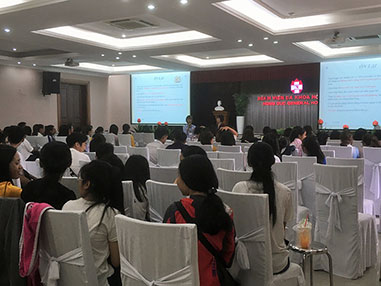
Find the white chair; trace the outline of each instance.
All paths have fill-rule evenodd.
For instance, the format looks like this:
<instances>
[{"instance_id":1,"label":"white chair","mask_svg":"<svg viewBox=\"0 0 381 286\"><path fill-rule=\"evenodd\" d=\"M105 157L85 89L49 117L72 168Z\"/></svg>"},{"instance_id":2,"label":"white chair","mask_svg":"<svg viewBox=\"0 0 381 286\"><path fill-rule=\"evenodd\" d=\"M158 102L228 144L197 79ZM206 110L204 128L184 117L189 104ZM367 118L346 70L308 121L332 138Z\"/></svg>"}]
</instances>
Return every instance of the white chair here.
<instances>
[{"instance_id":1,"label":"white chair","mask_svg":"<svg viewBox=\"0 0 381 286\"><path fill-rule=\"evenodd\" d=\"M149 161L149 151L147 147L135 147L127 146L129 156L130 155L140 155L144 157Z\"/></svg>"},{"instance_id":2,"label":"white chair","mask_svg":"<svg viewBox=\"0 0 381 286\"><path fill-rule=\"evenodd\" d=\"M134 196L133 182L131 181L122 181L123 193L123 198L124 202L123 203L125 214L127 216L135 218L134 217L134 213L133 206L134 200L135 194Z\"/></svg>"},{"instance_id":3,"label":"white chair","mask_svg":"<svg viewBox=\"0 0 381 286\"><path fill-rule=\"evenodd\" d=\"M96 160L96 152L83 152L87 155L88 155L91 161Z\"/></svg>"},{"instance_id":4,"label":"white chair","mask_svg":"<svg viewBox=\"0 0 381 286\"><path fill-rule=\"evenodd\" d=\"M340 166L356 166L358 167L357 171L358 177L358 197L359 201L358 206L358 211L362 213L372 214L373 216L374 210L374 206L373 201L364 199L364 159L361 158L357 159L334 158L327 158L327 165Z\"/></svg>"},{"instance_id":5,"label":"white chair","mask_svg":"<svg viewBox=\"0 0 381 286\"><path fill-rule=\"evenodd\" d=\"M333 150L322 150L323 154L324 152L325 157L329 157L334 158L335 156L335 151Z\"/></svg>"},{"instance_id":6,"label":"white chair","mask_svg":"<svg viewBox=\"0 0 381 286\"><path fill-rule=\"evenodd\" d=\"M207 155L209 159L217 159L218 157L218 153L213 151L206 151Z\"/></svg>"},{"instance_id":7,"label":"white chair","mask_svg":"<svg viewBox=\"0 0 381 286\"><path fill-rule=\"evenodd\" d=\"M129 154L125 153L115 153L115 154L123 163L124 164L126 163L129 157Z\"/></svg>"},{"instance_id":8,"label":"white chair","mask_svg":"<svg viewBox=\"0 0 381 286\"><path fill-rule=\"evenodd\" d=\"M106 143L112 143L110 144L115 145L115 134L109 133L105 133L103 134L106 140Z\"/></svg>"},{"instance_id":9,"label":"white chair","mask_svg":"<svg viewBox=\"0 0 381 286\"><path fill-rule=\"evenodd\" d=\"M128 153L128 151L127 146L114 146L114 153Z\"/></svg>"},{"instance_id":10,"label":"white chair","mask_svg":"<svg viewBox=\"0 0 381 286\"><path fill-rule=\"evenodd\" d=\"M201 142L197 141L187 140L186 144L190 146L192 145L199 146L201 145Z\"/></svg>"},{"instance_id":11,"label":"white chair","mask_svg":"<svg viewBox=\"0 0 381 286\"><path fill-rule=\"evenodd\" d=\"M228 170L235 170L235 163L234 159L217 159L212 158L208 159L210 160L213 166L215 171L217 171L218 168L220 168Z\"/></svg>"},{"instance_id":12,"label":"white chair","mask_svg":"<svg viewBox=\"0 0 381 286\"><path fill-rule=\"evenodd\" d=\"M326 245L332 257L334 274L340 276L351 279L355 279L362 276L367 268L377 265L378 240L375 217L369 215L358 213L357 207L358 203L357 192L358 178L356 166L331 166L316 164L314 165L316 181L316 213L315 240ZM320 256L316 256L318 262L317 266L321 266L327 271L327 261ZM379 282L377 280L368 285L375 285Z\"/></svg>"},{"instance_id":13,"label":"white chair","mask_svg":"<svg viewBox=\"0 0 381 286\"><path fill-rule=\"evenodd\" d=\"M97 277L90 240L86 216L84 212L61 211L55 210L49 210L45 213L41 223L39 241L40 254L39 269L42 281L44 285L75 285L82 286L93 285L97 286L98 282ZM56 280L57 284L51 284L55 282ZM47 284L48 279L51 279Z\"/></svg>"},{"instance_id":14,"label":"white chair","mask_svg":"<svg viewBox=\"0 0 381 286\"><path fill-rule=\"evenodd\" d=\"M241 171L245 170L244 162L244 158L245 154L244 153L232 152L222 152L218 151L218 158L221 159L234 159L235 161L235 170L237 170Z\"/></svg>"},{"instance_id":15,"label":"white chair","mask_svg":"<svg viewBox=\"0 0 381 286\"><path fill-rule=\"evenodd\" d=\"M66 187L67 188L71 190L75 193L76 197L79 198L81 197L79 191L79 181L77 177L62 177L60 181L60 183Z\"/></svg>"},{"instance_id":16,"label":"white chair","mask_svg":"<svg viewBox=\"0 0 381 286\"><path fill-rule=\"evenodd\" d=\"M243 181L249 180L251 175L251 172L230 170L228 169L218 168L217 171L217 175L219 183L219 189L226 191L232 191L232 190L236 183Z\"/></svg>"},{"instance_id":17,"label":"white chair","mask_svg":"<svg viewBox=\"0 0 381 286\"><path fill-rule=\"evenodd\" d=\"M152 133L134 133L133 135L135 142L138 145L136 146L143 147L147 145L147 144L153 142L154 140L154 134Z\"/></svg>"},{"instance_id":18,"label":"white chair","mask_svg":"<svg viewBox=\"0 0 381 286\"><path fill-rule=\"evenodd\" d=\"M154 142L154 133L143 133L143 140L145 144L150 144L148 143Z\"/></svg>"},{"instance_id":19,"label":"white chair","mask_svg":"<svg viewBox=\"0 0 381 286\"><path fill-rule=\"evenodd\" d=\"M43 176L43 170L40 165L40 161L41 160L37 159L34 161L25 161L25 167L26 171L32 175L37 178L42 178Z\"/></svg>"},{"instance_id":20,"label":"white chair","mask_svg":"<svg viewBox=\"0 0 381 286\"><path fill-rule=\"evenodd\" d=\"M33 148L40 150L43 146L49 142L47 136L26 136L26 139L29 141Z\"/></svg>"},{"instance_id":21,"label":"white chair","mask_svg":"<svg viewBox=\"0 0 381 286\"><path fill-rule=\"evenodd\" d=\"M123 286L150 285L168 285L199 286L198 261L198 246L197 229L194 224L162 224L146 222L134 219L118 214L115 218L121 264L121 277Z\"/></svg>"},{"instance_id":22,"label":"white chair","mask_svg":"<svg viewBox=\"0 0 381 286\"><path fill-rule=\"evenodd\" d=\"M176 167L164 167L150 166L150 178L155 181L163 182L168 183L174 183L178 175L178 168Z\"/></svg>"},{"instance_id":23,"label":"white chair","mask_svg":"<svg viewBox=\"0 0 381 286\"><path fill-rule=\"evenodd\" d=\"M264 194L246 194L234 193L223 191L218 191L217 194L226 204L234 210L234 223L236 231L237 243L235 259L232 269L234 273L239 267L238 278L242 286L248 286L257 285L270 286L303 285L304 281L303 271L298 265L291 263L290 267L285 273L273 276L271 245L268 195ZM246 219L250 216L250 220Z\"/></svg>"},{"instance_id":24,"label":"white chair","mask_svg":"<svg viewBox=\"0 0 381 286\"><path fill-rule=\"evenodd\" d=\"M331 150L335 151L335 157L338 158L353 158L352 155L352 147L350 146L331 146L327 145L325 146L321 146L321 149L324 150Z\"/></svg>"},{"instance_id":25,"label":"white chair","mask_svg":"<svg viewBox=\"0 0 381 286\"><path fill-rule=\"evenodd\" d=\"M340 146L341 142L340 140L335 140L336 139L332 140L327 140L326 145L336 146Z\"/></svg>"},{"instance_id":26,"label":"white chair","mask_svg":"<svg viewBox=\"0 0 381 286\"><path fill-rule=\"evenodd\" d=\"M180 158L181 150L177 149L157 149L157 163L159 166L170 167L176 167L178 166L180 162Z\"/></svg>"},{"instance_id":27,"label":"white chair","mask_svg":"<svg viewBox=\"0 0 381 286\"><path fill-rule=\"evenodd\" d=\"M130 134L118 134L118 139L120 147L121 146L131 146L131 141L132 141L131 139L132 135Z\"/></svg>"},{"instance_id":28,"label":"white chair","mask_svg":"<svg viewBox=\"0 0 381 286\"><path fill-rule=\"evenodd\" d=\"M247 153L251 146L252 145L248 146L244 146L243 149L244 153Z\"/></svg>"},{"instance_id":29,"label":"white chair","mask_svg":"<svg viewBox=\"0 0 381 286\"><path fill-rule=\"evenodd\" d=\"M242 152L241 147L240 145L231 146L219 145L218 144L217 149L218 151L225 152Z\"/></svg>"},{"instance_id":30,"label":"white chair","mask_svg":"<svg viewBox=\"0 0 381 286\"><path fill-rule=\"evenodd\" d=\"M66 138L68 137L64 136L56 136L54 137L56 141L62 142L66 144Z\"/></svg>"},{"instance_id":31,"label":"white chair","mask_svg":"<svg viewBox=\"0 0 381 286\"><path fill-rule=\"evenodd\" d=\"M148 200L150 204L150 212L151 220L157 222L163 222L163 218L168 207L173 203L180 200L184 197L181 192L178 188L176 184L166 183L150 180L149 179L146 183Z\"/></svg>"},{"instance_id":32,"label":"white chair","mask_svg":"<svg viewBox=\"0 0 381 286\"><path fill-rule=\"evenodd\" d=\"M199 147L203 149L207 152L209 151L213 151L213 145L198 145Z\"/></svg>"},{"instance_id":33,"label":"white chair","mask_svg":"<svg viewBox=\"0 0 381 286\"><path fill-rule=\"evenodd\" d=\"M374 205L374 215L381 215L381 173L380 175L381 167L381 148L365 147L363 148L364 158L364 187L365 199L373 201Z\"/></svg>"}]
</instances>

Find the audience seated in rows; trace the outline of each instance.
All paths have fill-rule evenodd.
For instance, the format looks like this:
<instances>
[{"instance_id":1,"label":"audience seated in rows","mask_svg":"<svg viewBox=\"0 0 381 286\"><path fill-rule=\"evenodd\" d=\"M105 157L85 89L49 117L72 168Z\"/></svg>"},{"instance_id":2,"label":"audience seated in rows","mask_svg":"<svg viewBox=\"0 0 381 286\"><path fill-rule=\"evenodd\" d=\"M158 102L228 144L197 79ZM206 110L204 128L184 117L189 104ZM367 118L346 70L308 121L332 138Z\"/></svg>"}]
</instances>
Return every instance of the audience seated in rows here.
<instances>
[{"instance_id":1,"label":"audience seated in rows","mask_svg":"<svg viewBox=\"0 0 381 286\"><path fill-rule=\"evenodd\" d=\"M235 140L234 136L231 132L230 130L226 130L220 129L219 133L221 141L220 139L221 146L222 145L227 146L231 146L235 145Z\"/></svg>"},{"instance_id":2,"label":"audience seated in rows","mask_svg":"<svg viewBox=\"0 0 381 286\"><path fill-rule=\"evenodd\" d=\"M149 151L149 157L150 161L154 164L157 164L157 149L161 148L165 150L165 143L168 137L169 133L167 128L163 126L158 126L155 131L154 133L155 141L148 144L147 143L147 147Z\"/></svg>"},{"instance_id":3,"label":"audience seated in rows","mask_svg":"<svg viewBox=\"0 0 381 286\"><path fill-rule=\"evenodd\" d=\"M89 145L90 152L96 152L99 146L100 145L106 143L106 139L103 134L97 133L95 133L92 138Z\"/></svg>"},{"instance_id":4,"label":"audience seated in rows","mask_svg":"<svg viewBox=\"0 0 381 286\"><path fill-rule=\"evenodd\" d=\"M179 149L182 151L186 148L187 144L186 146L187 135L183 132L180 130L175 130L174 133L174 143L166 147L166 149Z\"/></svg>"},{"instance_id":5,"label":"audience seated in rows","mask_svg":"<svg viewBox=\"0 0 381 286\"><path fill-rule=\"evenodd\" d=\"M340 146L347 146L352 148L352 157L355 158L359 158L360 156L359 150L357 147L353 146L353 138L352 134L348 131L343 131L340 137L340 142L341 140Z\"/></svg>"},{"instance_id":6,"label":"audience seated in rows","mask_svg":"<svg viewBox=\"0 0 381 286\"><path fill-rule=\"evenodd\" d=\"M376 136L369 133L366 133L362 138L362 145L366 147L380 147L380 144L378 138Z\"/></svg>"},{"instance_id":7,"label":"audience seated in rows","mask_svg":"<svg viewBox=\"0 0 381 286\"><path fill-rule=\"evenodd\" d=\"M302 145L303 152L308 156L318 157L317 158L317 163L322 164L326 164L326 160L325 156L320 147L320 145L315 136L311 135L309 136L308 136L303 140Z\"/></svg>"},{"instance_id":8,"label":"audience seated in rows","mask_svg":"<svg viewBox=\"0 0 381 286\"><path fill-rule=\"evenodd\" d=\"M306 132L303 128L299 126L295 126L291 132L290 137L290 146L295 146L295 150L292 155L301 156L302 156L302 142L303 140L306 136Z\"/></svg>"},{"instance_id":9,"label":"audience seated in rows","mask_svg":"<svg viewBox=\"0 0 381 286\"><path fill-rule=\"evenodd\" d=\"M246 126L243 131L242 137L241 138L241 142L244 143L253 143L258 141L258 138L255 138L254 133L254 128L251 126Z\"/></svg>"},{"instance_id":10,"label":"audience seated in rows","mask_svg":"<svg viewBox=\"0 0 381 286\"><path fill-rule=\"evenodd\" d=\"M20 163L20 157L17 151L14 147L8 145L0 144L0 197L20 197L22 189L18 187L13 185L13 180L19 179L23 169Z\"/></svg>"},{"instance_id":11,"label":"audience seated in rows","mask_svg":"<svg viewBox=\"0 0 381 286\"><path fill-rule=\"evenodd\" d=\"M202 155L207 157L207 154L205 150L198 146L196 146L190 145L192 146L187 146L181 153L180 160L184 160L183 159L192 155Z\"/></svg>"},{"instance_id":12,"label":"audience seated in rows","mask_svg":"<svg viewBox=\"0 0 381 286\"><path fill-rule=\"evenodd\" d=\"M37 136L42 137L44 133L44 125L40 124L37 124L33 125L33 130L32 134L33 136Z\"/></svg>"},{"instance_id":13,"label":"audience seated in rows","mask_svg":"<svg viewBox=\"0 0 381 286\"><path fill-rule=\"evenodd\" d=\"M277 136L272 132L271 133L267 133L262 139L262 142L264 142L270 145L272 148L274 154L275 162L281 162L280 157L281 159L279 143Z\"/></svg>"},{"instance_id":14,"label":"audience seated in rows","mask_svg":"<svg viewBox=\"0 0 381 286\"><path fill-rule=\"evenodd\" d=\"M115 146L119 146L119 142L118 135L119 129L117 125L116 124L112 124L109 129L109 134L113 134L114 136L114 138Z\"/></svg>"},{"instance_id":15,"label":"audience seated in rows","mask_svg":"<svg viewBox=\"0 0 381 286\"><path fill-rule=\"evenodd\" d=\"M130 129L130 125L126 123L127 124L123 124L122 129L123 130L122 134L131 134Z\"/></svg>"},{"instance_id":16,"label":"audience seated in rows","mask_svg":"<svg viewBox=\"0 0 381 286\"><path fill-rule=\"evenodd\" d=\"M89 162L91 161L88 155L87 155L82 152L85 152L87 146L86 144L88 139L87 136L80 133L72 133L66 138L66 142L70 149L72 157L72 163L70 167L71 172L76 176L78 176L80 169L80 165L79 161Z\"/></svg>"}]
</instances>

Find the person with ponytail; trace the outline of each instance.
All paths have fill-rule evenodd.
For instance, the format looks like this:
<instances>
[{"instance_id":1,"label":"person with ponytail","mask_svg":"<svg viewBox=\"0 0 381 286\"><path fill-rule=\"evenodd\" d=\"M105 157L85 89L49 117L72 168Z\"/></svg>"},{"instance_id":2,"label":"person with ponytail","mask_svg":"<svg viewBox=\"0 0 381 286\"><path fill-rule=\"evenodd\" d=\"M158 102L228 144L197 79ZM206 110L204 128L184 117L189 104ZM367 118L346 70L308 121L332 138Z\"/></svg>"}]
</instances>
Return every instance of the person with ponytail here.
<instances>
[{"instance_id":1,"label":"person with ponytail","mask_svg":"<svg viewBox=\"0 0 381 286\"><path fill-rule=\"evenodd\" d=\"M87 215L87 223L88 225L95 266L97 271L98 285L103 286L109 285L108 278L115 272L107 260L110 256L110 263L115 267L119 267L120 261L119 255L115 221L115 215L120 214L117 210L111 206L110 188L113 186L113 174L111 165L106 162L96 160L85 165L81 168L79 176L80 184L80 192L81 198L68 202L63 206L63 210L84 211Z\"/></svg>"},{"instance_id":2,"label":"person with ponytail","mask_svg":"<svg viewBox=\"0 0 381 286\"><path fill-rule=\"evenodd\" d=\"M195 223L198 228L198 258L200 282L200 286L219 286L222 282L222 277L221 272L226 271L226 268L230 267L234 256L235 246L235 231L233 223L233 213L231 209L223 204L222 200L215 194L218 187L218 180L212 164L206 156L200 155L192 155L184 158L180 163L179 168L179 175L176 182L182 194L189 197L184 198L179 201L174 203L168 208L164 217L164 223Z\"/></svg>"},{"instance_id":3,"label":"person with ponytail","mask_svg":"<svg viewBox=\"0 0 381 286\"><path fill-rule=\"evenodd\" d=\"M25 203L30 202L48 203L55 208L60 210L67 201L76 199L75 193L61 184L59 182L67 168L69 168L72 162L71 153L69 148L65 143L57 141L52 141L52 142L45 144L41 150L40 155L40 164L43 169L44 174L43 178L32 181L26 185L21 195L21 197Z\"/></svg>"},{"instance_id":4,"label":"person with ponytail","mask_svg":"<svg viewBox=\"0 0 381 286\"><path fill-rule=\"evenodd\" d=\"M272 227L270 232L271 238L272 254L273 274L279 274L285 272L289 267L290 263L289 259L289 255L285 241L285 224L293 218L292 192L286 186L274 180L271 168L275 161L272 147L266 143L254 143L249 149L247 158L249 166L253 168L251 178L247 181L238 182L234 187L232 192L243 193L268 194L269 201L270 221Z\"/></svg>"}]
</instances>

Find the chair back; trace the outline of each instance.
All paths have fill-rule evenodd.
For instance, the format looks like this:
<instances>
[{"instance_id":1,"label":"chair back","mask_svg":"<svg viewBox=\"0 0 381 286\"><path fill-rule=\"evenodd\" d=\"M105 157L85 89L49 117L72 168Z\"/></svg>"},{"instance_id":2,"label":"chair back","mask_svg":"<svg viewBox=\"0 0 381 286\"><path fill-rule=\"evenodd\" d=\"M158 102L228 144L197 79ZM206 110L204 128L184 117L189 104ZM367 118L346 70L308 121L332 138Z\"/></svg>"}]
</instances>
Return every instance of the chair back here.
<instances>
[{"instance_id":1,"label":"chair back","mask_svg":"<svg viewBox=\"0 0 381 286\"><path fill-rule=\"evenodd\" d=\"M338 140L334 139L335 140L327 140L326 145L335 146L340 146L341 142L342 141Z\"/></svg>"},{"instance_id":2,"label":"chair back","mask_svg":"<svg viewBox=\"0 0 381 286\"><path fill-rule=\"evenodd\" d=\"M204 145L200 144L202 145L196 145L208 152L209 151L213 151L213 145Z\"/></svg>"},{"instance_id":3,"label":"chair back","mask_svg":"<svg viewBox=\"0 0 381 286\"><path fill-rule=\"evenodd\" d=\"M198 246L197 229L194 224L162 224L146 222L134 219L118 214L115 218L121 263L121 278L123 286L152 285L168 285L199 286L198 261Z\"/></svg>"},{"instance_id":4,"label":"chair back","mask_svg":"<svg viewBox=\"0 0 381 286\"><path fill-rule=\"evenodd\" d=\"M146 181L148 200L150 204L150 215L152 221L161 222L163 221L163 218L168 207L174 202L178 201L184 197L178 188L176 184L164 183L151 180Z\"/></svg>"},{"instance_id":5,"label":"chair back","mask_svg":"<svg viewBox=\"0 0 381 286\"><path fill-rule=\"evenodd\" d=\"M67 188L71 190L75 193L76 197L79 198L81 197L79 191L79 181L77 177L62 177L60 183L66 187Z\"/></svg>"},{"instance_id":6,"label":"chair back","mask_svg":"<svg viewBox=\"0 0 381 286\"><path fill-rule=\"evenodd\" d=\"M228 170L235 170L235 160L233 159L215 159L211 158L208 160L210 160L216 172L218 168L220 168Z\"/></svg>"},{"instance_id":7,"label":"chair back","mask_svg":"<svg viewBox=\"0 0 381 286\"><path fill-rule=\"evenodd\" d=\"M316 217L315 240L326 245L328 248L332 257L334 273L344 277L348 277L348 273L357 273L360 268L361 261L360 238L359 233L357 187L358 178L356 166L337 166L314 164L316 183Z\"/></svg>"},{"instance_id":8,"label":"chair back","mask_svg":"<svg viewBox=\"0 0 381 286\"><path fill-rule=\"evenodd\" d=\"M114 151L115 155L117 153L128 153L127 146L127 145L123 146L114 146Z\"/></svg>"},{"instance_id":9,"label":"chair back","mask_svg":"<svg viewBox=\"0 0 381 286\"><path fill-rule=\"evenodd\" d=\"M326 145L325 147L323 146L322 150L331 150L335 151L335 157L338 158L349 158L347 159L353 158L352 155L352 147L350 146L334 146Z\"/></svg>"},{"instance_id":10,"label":"chair back","mask_svg":"<svg viewBox=\"0 0 381 286\"><path fill-rule=\"evenodd\" d=\"M118 134L118 139L120 147L121 146L131 146L131 136L133 135L129 134Z\"/></svg>"},{"instance_id":11,"label":"chair back","mask_svg":"<svg viewBox=\"0 0 381 286\"><path fill-rule=\"evenodd\" d=\"M43 176L43 170L40 165L40 161L41 160L37 159L34 161L25 161L25 167L26 171L32 175L37 178L42 178Z\"/></svg>"},{"instance_id":12,"label":"chair back","mask_svg":"<svg viewBox=\"0 0 381 286\"><path fill-rule=\"evenodd\" d=\"M218 153L213 151L206 151L207 155L209 159L217 159L218 157Z\"/></svg>"},{"instance_id":13,"label":"chair back","mask_svg":"<svg viewBox=\"0 0 381 286\"><path fill-rule=\"evenodd\" d=\"M238 276L242 286L257 285L262 285L267 286L271 285L273 275L270 231L269 206L267 194L245 194L228 192L219 190L217 194L228 206L234 210L234 223L236 231L236 235L238 243L236 249L236 260L234 264L240 266L240 270ZM246 247L249 265L245 265L241 259L245 254Z\"/></svg>"},{"instance_id":14,"label":"chair back","mask_svg":"<svg viewBox=\"0 0 381 286\"><path fill-rule=\"evenodd\" d=\"M181 150L179 149L159 149L161 148L157 149L157 163L159 166L170 167L176 167L178 166L180 162L180 158Z\"/></svg>"},{"instance_id":15,"label":"chair back","mask_svg":"<svg viewBox=\"0 0 381 286\"><path fill-rule=\"evenodd\" d=\"M310 157L290 156L282 156L282 161L285 162L297 162L298 164L298 180L304 180L310 177L314 174L314 170L313 165L318 162L316 157Z\"/></svg>"},{"instance_id":16,"label":"chair back","mask_svg":"<svg viewBox=\"0 0 381 286\"><path fill-rule=\"evenodd\" d=\"M251 175L251 172L241 171L237 171L229 169L218 168L217 171L217 175L219 183L219 189L226 191L232 191L232 190L236 183L243 181L249 180Z\"/></svg>"},{"instance_id":17,"label":"chair back","mask_svg":"<svg viewBox=\"0 0 381 286\"><path fill-rule=\"evenodd\" d=\"M105 133L103 134L106 140L106 143L112 143L110 144L115 145L115 134L109 133Z\"/></svg>"},{"instance_id":18,"label":"chair back","mask_svg":"<svg viewBox=\"0 0 381 286\"><path fill-rule=\"evenodd\" d=\"M66 136L56 136L54 137L56 141L62 142L66 144Z\"/></svg>"},{"instance_id":19,"label":"chair back","mask_svg":"<svg viewBox=\"0 0 381 286\"><path fill-rule=\"evenodd\" d=\"M26 138L32 146L34 148L39 150L40 149L46 144L49 142L48 137L46 136L26 136ZM66 141L65 142L66 144Z\"/></svg>"},{"instance_id":20,"label":"chair back","mask_svg":"<svg viewBox=\"0 0 381 286\"><path fill-rule=\"evenodd\" d=\"M375 215L381 215L381 148L369 147L363 147L364 161L364 188L365 198L374 201L374 209Z\"/></svg>"},{"instance_id":21,"label":"chair back","mask_svg":"<svg viewBox=\"0 0 381 286\"><path fill-rule=\"evenodd\" d=\"M364 202L364 159L362 158L355 159L337 158L327 158L327 165L338 166L357 166L357 171L358 177L357 184L358 194L358 210L359 212L363 212Z\"/></svg>"},{"instance_id":22,"label":"chair back","mask_svg":"<svg viewBox=\"0 0 381 286\"><path fill-rule=\"evenodd\" d=\"M149 151L147 147L135 147L127 146L129 156L130 155L140 155L144 157L149 161Z\"/></svg>"},{"instance_id":23,"label":"chair back","mask_svg":"<svg viewBox=\"0 0 381 286\"><path fill-rule=\"evenodd\" d=\"M324 152L325 157L329 157L334 158L335 156L335 151L333 150L324 150L322 149L323 154Z\"/></svg>"},{"instance_id":24,"label":"chair back","mask_svg":"<svg viewBox=\"0 0 381 286\"><path fill-rule=\"evenodd\" d=\"M39 269L42 280L48 277L49 266L53 263L58 263L59 267L59 280L56 281L58 286L75 285L81 286L94 285L98 285L97 277L90 240L86 216L84 212L61 211L55 210L48 210L44 215L41 222L39 241L40 257Z\"/></svg>"},{"instance_id":25,"label":"chair back","mask_svg":"<svg viewBox=\"0 0 381 286\"><path fill-rule=\"evenodd\" d=\"M244 161L244 156L245 154L241 152L222 152L218 151L218 158L221 159L234 159L235 161L235 170L237 170L241 171L245 170Z\"/></svg>"},{"instance_id":26,"label":"chair back","mask_svg":"<svg viewBox=\"0 0 381 286\"><path fill-rule=\"evenodd\" d=\"M129 154L125 153L115 153L115 154L123 163L124 164L126 163L129 157Z\"/></svg>"},{"instance_id":27,"label":"chair back","mask_svg":"<svg viewBox=\"0 0 381 286\"><path fill-rule=\"evenodd\" d=\"M248 152L251 146L252 145L248 146L244 146L243 148L243 150L246 154Z\"/></svg>"},{"instance_id":28,"label":"chair back","mask_svg":"<svg viewBox=\"0 0 381 286\"><path fill-rule=\"evenodd\" d=\"M178 175L178 168L176 167L164 167L150 166L150 178L155 181L163 182L168 183L174 183L174 182Z\"/></svg>"},{"instance_id":29,"label":"chair back","mask_svg":"<svg viewBox=\"0 0 381 286\"><path fill-rule=\"evenodd\" d=\"M225 152L242 152L241 147L240 145L231 146L219 145L218 144L217 149L218 151Z\"/></svg>"},{"instance_id":30,"label":"chair back","mask_svg":"<svg viewBox=\"0 0 381 286\"><path fill-rule=\"evenodd\" d=\"M84 154L88 155L91 161L96 160L96 152L84 152Z\"/></svg>"}]
</instances>

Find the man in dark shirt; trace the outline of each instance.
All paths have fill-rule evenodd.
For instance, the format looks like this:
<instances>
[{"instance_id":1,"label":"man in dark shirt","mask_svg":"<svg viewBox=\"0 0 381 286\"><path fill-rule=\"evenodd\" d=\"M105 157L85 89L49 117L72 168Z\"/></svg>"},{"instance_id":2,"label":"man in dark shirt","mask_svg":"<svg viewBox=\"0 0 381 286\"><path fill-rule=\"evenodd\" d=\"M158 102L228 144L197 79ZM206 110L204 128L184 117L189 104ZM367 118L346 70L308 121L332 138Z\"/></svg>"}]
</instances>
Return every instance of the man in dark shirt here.
<instances>
[{"instance_id":1,"label":"man in dark shirt","mask_svg":"<svg viewBox=\"0 0 381 286\"><path fill-rule=\"evenodd\" d=\"M183 132L179 130L175 130L174 133L174 143L166 147L166 149L181 149L182 152L186 146L187 147L186 143L187 135Z\"/></svg>"}]
</instances>

